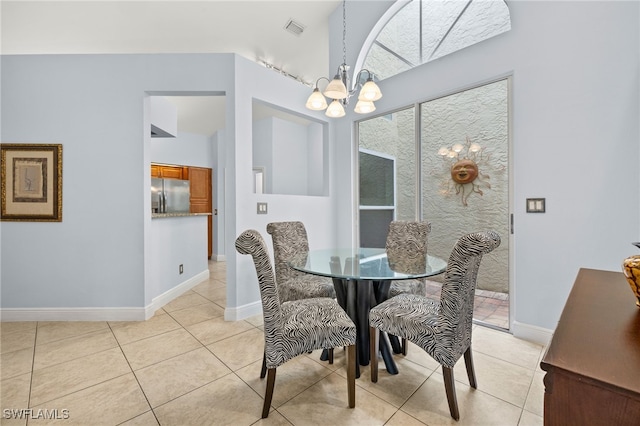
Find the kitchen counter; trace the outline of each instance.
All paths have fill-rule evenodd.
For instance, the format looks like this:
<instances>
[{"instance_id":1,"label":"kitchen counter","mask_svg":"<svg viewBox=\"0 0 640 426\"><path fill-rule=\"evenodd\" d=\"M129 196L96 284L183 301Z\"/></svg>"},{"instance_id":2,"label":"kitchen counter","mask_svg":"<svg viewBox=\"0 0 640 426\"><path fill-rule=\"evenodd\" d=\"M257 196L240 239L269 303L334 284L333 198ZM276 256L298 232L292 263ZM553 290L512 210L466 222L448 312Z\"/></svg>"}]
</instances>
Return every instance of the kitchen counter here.
<instances>
[{"instance_id":1,"label":"kitchen counter","mask_svg":"<svg viewBox=\"0 0 640 426\"><path fill-rule=\"evenodd\" d=\"M196 216L210 216L213 214L211 213L152 213L152 219L161 218L185 217Z\"/></svg>"}]
</instances>

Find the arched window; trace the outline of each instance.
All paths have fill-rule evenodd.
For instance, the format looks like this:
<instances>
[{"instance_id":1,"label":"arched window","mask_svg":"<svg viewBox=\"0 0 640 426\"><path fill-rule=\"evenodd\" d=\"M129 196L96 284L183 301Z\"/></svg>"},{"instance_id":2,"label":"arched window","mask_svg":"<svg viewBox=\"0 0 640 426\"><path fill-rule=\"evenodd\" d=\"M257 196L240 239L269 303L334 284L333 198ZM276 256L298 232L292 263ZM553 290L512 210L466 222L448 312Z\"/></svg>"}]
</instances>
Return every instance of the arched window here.
<instances>
[{"instance_id":1,"label":"arched window","mask_svg":"<svg viewBox=\"0 0 640 426\"><path fill-rule=\"evenodd\" d=\"M363 67L373 72L377 80L381 80L464 48L510 30L510 13L504 0L411 0L396 10L395 15L391 9L390 17L380 30L371 45L363 63Z\"/></svg>"}]
</instances>

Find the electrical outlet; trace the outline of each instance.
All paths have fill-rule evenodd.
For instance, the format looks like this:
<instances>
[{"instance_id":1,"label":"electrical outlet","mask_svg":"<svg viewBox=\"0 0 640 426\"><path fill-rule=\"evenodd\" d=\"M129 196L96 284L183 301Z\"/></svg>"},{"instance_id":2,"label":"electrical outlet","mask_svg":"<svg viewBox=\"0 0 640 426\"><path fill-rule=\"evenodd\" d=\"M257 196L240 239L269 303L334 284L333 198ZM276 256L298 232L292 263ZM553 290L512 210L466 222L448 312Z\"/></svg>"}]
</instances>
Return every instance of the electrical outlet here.
<instances>
[{"instance_id":1,"label":"electrical outlet","mask_svg":"<svg viewBox=\"0 0 640 426\"><path fill-rule=\"evenodd\" d=\"M179 267L179 274L183 274L184 271L183 264L180 264Z\"/></svg>"},{"instance_id":2,"label":"electrical outlet","mask_svg":"<svg viewBox=\"0 0 640 426\"><path fill-rule=\"evenodd\" d=\"M267 214L267 203L265 202L258 202L257 205L257 214Z\"/></svg>"}]
</instances>

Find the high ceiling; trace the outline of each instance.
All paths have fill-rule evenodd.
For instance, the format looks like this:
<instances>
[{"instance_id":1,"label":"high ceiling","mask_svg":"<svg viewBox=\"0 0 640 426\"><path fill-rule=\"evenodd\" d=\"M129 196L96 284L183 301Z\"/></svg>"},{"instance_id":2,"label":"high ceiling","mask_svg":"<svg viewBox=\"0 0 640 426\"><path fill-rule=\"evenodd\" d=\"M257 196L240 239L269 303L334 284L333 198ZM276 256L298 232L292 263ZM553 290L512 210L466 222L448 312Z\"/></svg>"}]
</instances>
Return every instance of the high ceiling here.
<instances>
[{"instance_id":1,"label":"high ceiling","mask_svg":"<svg viewBox=\"0 0 640 426\"><path fill-rule=\"evenodd\" d=\"M207 1L132 1L128 0L110 1L61 1L1 0L0 5L0 53L5 54L23 54L154 53L235 53L255 61L264 61L305 81L312 82L318 77L327 74L329 58L328 47L328 17L342 2L334 0L314 0L278 1L261 0ZM283 28L291 19L305 27L301 35L295 35ZM201 99L198 109L202 114L211 116L202 110L207 99Z\"/></svg>"}]
</instances>

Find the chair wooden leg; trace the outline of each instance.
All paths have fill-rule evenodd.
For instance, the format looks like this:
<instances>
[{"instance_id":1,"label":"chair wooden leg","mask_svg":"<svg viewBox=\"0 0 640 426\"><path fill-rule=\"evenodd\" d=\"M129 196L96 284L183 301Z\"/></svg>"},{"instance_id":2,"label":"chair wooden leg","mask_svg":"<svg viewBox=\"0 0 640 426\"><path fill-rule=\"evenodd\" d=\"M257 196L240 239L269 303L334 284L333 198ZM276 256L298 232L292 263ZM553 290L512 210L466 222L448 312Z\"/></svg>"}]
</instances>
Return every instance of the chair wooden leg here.
<instances>
[{"instance_id":1,"label":"chair wooden leg","mask_svg":"<svg viewBox=\"0 0 640 426\"><path fill-rule=\"evenodd\" d=\"M371 381L375 383L378 379L378 356L379 338L380 332L374 327L370 327L370 361Z\"/></svg>"},{"instance_id":2,"label":"chair wooden leg","mask_svg":"<svg viewBox=\"0 0 640 426\"><path fill-rule=\"evenodd\" d=\"M407 354L408 341L406 338L402 338L402 345L401 347L402 353L405 357Z\"/></svg>"},{"instance_id":3,"label":"chair wooden leg","mask_svg":"<svg viewBox=\"0 0 640 426\"><path fill-rule=\"evenodd\" d=\"M474 368L471 350L471 346L464 352L464 358L468 377L471 388L477 389L477 385Z\"/></svg>"},{"instance_id":4,"label":"chair wooden leg","mask_svg":"<svg viewBox=\"0 0 640 426\"><path fill-rule=\"evenodd\" d=\"M454 379L453 368L442 366L446 393L451 416L451 417L457 421L459 420L459 414L456 394L455 389L455 383Z\"/></svg>"},{"instance_id":5,"label":"chair wooden leg","mask_svg":"<svg viewBox=\"0 0 640 426\"><path fill-rule=\"evenodd\" d=\"M334 350L333 348L329 348L328 350L327 348L328 358L329 364L333 364L334 362Z\"/></svg>"},{"instance_id":6,"label":"chair wooden leg","mask_svg":"<svg viewBox=\"0 0 640 426\"><path fill-rule=\"evenodd\" d=\"M265 377L266 375L267 370L266 365L266 353L263 353L263 359L260 376L261 379Z\"/></svg>"},{"instance_id":7,"label":"chair wooden leg","mask_svg":"<svg viewBox=\"0 0 640 426\"><path fill-rule=\"evenodd\" d=\"M263 408L262 414L262 418L266 418L268 417L272 399L273 395L275 380L276 372L276 368L271 368L273 369L268 369L267 383Z\"/></svg>"},{"instance_id":8,"label":"chair wooden leg","mask_svg":"<svg viewBox=\"0 0 640 426\"><path fill-rule=\"evenodd\" d=\"M348 400L349 408L355 408L355 389L356 367L357 360L356 353L356 345L351 345L347 347L347 376L348 396Z\"/></svg>"}]
</instances>

